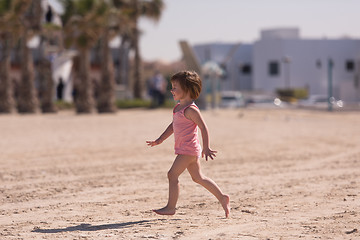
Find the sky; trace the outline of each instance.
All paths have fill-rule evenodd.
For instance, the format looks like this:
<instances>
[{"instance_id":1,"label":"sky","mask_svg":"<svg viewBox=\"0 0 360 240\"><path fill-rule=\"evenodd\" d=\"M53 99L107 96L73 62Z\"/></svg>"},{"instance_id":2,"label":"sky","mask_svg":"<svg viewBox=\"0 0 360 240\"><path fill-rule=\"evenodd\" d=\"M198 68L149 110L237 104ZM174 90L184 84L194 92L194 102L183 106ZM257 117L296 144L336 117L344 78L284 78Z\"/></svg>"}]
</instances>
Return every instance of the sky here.
<instances>
[{"instance_id":1,"label":"sky","mask_svg":"<svg viewBox=\"0 0 360 240\"><path fill-rule=\"evenodd\" d=\"M203 43L217 42L234 43L252 43L259 38L261 30L288 27L299 27L301 37L314 39L351 37L360 39L360 0L164 0L165 8L161 17L157 23L143 18L140 22L140 27L143 33L140 42L140 48L143 59L148 61L159 60L169 62L181 59L182 55L179 45L179 40L187 40L191 45ZM48 1L56 5L56 0Z\"/></svg>"},{"instance_id":2,"label":"sky","mask_svg":"<svg viewBox=\"0 0 360 240\"><path fill-rule=\"evenodd\" d=\"M360 39L360 0L164 0L166 6L159 23L143 19L139 23L143 32L140 44L142 57L146 60L153 60L172 61L179 60L182 56L178 40L187 40L191 45L203 43L217 42L236 43L240 42L251 43L259 39L260 30L287 27L296 27L300 29L300 37L307 39L320 39L325 38L332 39L348 37Z\"/></svg>"}]
</instances>

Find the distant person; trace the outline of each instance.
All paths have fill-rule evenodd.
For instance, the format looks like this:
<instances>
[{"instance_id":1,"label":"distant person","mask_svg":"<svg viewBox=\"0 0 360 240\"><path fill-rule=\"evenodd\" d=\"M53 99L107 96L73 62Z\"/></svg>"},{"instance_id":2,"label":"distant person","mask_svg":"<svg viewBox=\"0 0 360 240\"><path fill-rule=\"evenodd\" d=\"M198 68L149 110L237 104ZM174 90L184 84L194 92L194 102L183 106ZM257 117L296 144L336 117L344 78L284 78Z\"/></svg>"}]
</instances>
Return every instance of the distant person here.
<instances>
[{"instance_id":1,"label":"distant person","mask_svg":"<svg viewBox=\"0 0 360 240\"><path fill-rule=\"evenodd\" d=\"M165 97L167 84L165 79L162 74L158 71L157 70L155 74L150 81L150 93L152 97L153 101L153 106L156 107L162 106L165 102Z\"/></svg>"},{"instance_id":2,"label":"distant person","mask_svg":"<svg viewBox=\"0 0 360 240\"><path fill-rule=\"evenodd\" d=\"M46 22L47 23L52 23L53 18L53 14L52 9L49 5L48 8L48 9L45 16Z\"/></svg>"},{"instance_id":3,"label":"distant person","mask_svg":"<svg viewBox=\"0 0 360 240\"><path fill-rule=\"evenodd\" d=\"M64 88L65 86L62 78L60 76L59 81L59 82L56 89L57 99L58 100L63 100L63 94Z\"/></svg>"},{"instance_id":4,"label":"distant person","mask_svg":"<svg viewBox=\"0 0 360 240\"><path fill-rule=\"evenodd\" d=\"M175 153L177 155L168 173L169 187L169 196L167 205L163 208L152 211L158 214L163 215L174 215L179 194L179 177L186 168L188 170L194 182L199 183L217 198L225 211L225 216L228 217L230 212L229 196L224 194L213 180L203 175L201 171L200 158L205 157L206 162L209 158L214 159L216 151L210 149L210 143L208 129L204 121L198 108L194 102L200 95L202 85L201 80L196 72L188 71L181 71L172 76L171 80L172 88L171 92L175 101L180 101L173 109L173 120L159 138L154 141L146 141L147 145L152 147L160 144L174 133L175 141ZM203 142L203 150L201 147L198 134L198 128L200 128Z\"/></svg>"}]
</instances>

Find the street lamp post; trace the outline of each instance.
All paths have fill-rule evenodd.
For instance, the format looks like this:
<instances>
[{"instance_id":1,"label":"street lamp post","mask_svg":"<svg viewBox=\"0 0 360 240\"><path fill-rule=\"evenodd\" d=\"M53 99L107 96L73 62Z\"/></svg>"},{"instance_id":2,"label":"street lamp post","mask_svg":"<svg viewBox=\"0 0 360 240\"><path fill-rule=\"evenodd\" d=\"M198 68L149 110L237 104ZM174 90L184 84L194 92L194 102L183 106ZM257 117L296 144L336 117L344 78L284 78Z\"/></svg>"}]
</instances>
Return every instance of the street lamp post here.
<instances>
[{"instance_id":1,"label":"street lamp post","mask_svg":"<svg viewBox=\"0 0 360 240\"><path fill-rule=\"evenodd\" d=\"M284 73L285 79L285 88L288 89L290 88L290 70L291 58L289 56L285 56L284 58L283 56L283 60L285 67L285 75Z\"/></svg>"},{"instance_id":2,"label":"street lamp post","mask_svg":"<svg viewBox=\"0 0 360 240\"><path fill-rule=\"evenodd\" d=\"M332 59L329 59L328 62L328 111L332 111L332 100L331 102L333 95L333 81L332 77L333 64L334 66Z\"/></svg>"}]
</instances>

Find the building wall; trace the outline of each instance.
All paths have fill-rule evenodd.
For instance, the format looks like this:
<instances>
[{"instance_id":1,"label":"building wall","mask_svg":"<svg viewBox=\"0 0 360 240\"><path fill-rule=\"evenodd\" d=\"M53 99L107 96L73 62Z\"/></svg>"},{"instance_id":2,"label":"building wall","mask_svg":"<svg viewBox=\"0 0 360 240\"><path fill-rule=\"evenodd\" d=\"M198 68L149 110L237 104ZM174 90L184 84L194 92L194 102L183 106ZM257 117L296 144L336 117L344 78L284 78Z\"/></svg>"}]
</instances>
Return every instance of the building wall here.
<instances>
[{"instance_id":1,"label":"building wall","mask_svg":"<svg viewBox=\"0 0 360 240\"><path fill-rule=\"evenodd\" d=\"M233 54L227 63L226 67L227 69L227 74L226 78L222 80L223 90L251 90L252 88L253 61L252 56L252 44L239 44L235 50Z\"/></svg>"},{"instance_id":2,"label":"building wall","mask_svg":"<svg viewBox=\"0 0 360 240\"><path fill-rule=\"evenodd\" d=\"M254 90L263 90L273 92L278 88L296 87L299 88L304 87L309 89L310 94L327 94L328 88L328 63L330 59L334 62L333 72L333 92L335 97L339 98L341 83L347 81L354 81L355 77L359 72L359 66L356 66L360 55L360 40L343 39L335 40L279 39L262 39L254 43L253 58L254 69L253 84ZM271 75L269 72L269 65L271 61L278 63L279 69L278 74ZM353 70L347 69L348 61L352 62L354 66ZM285 58L291 59L289 63L286 63Z\"/></svg>"},{"instance_id":3,"label":"building wall","mask_svg":"<svg viewBox=\"0 0 360 240\"><path fill-rule=\"evenodd\" d=\"M203 65L207 62L211 61L216 63L224 70L225 74L221 79L220 84L220 89L224 91L231 90L248 90L252 88L252 44L226 43L211 43L207 44L196 45L193 47L195 54L198 59L200 64ZM245 66L250 66L250 72L248 73L242 71Z\"/></svg>"},{"instance_id":4,"label":"building wall","mask_svg":"<svg viewBox=\"0 0 360 240\"><path fill-rule=\"evenodd\" d=\"M350 101L360 101L360 40L356 39L301 39L299 30L295 28L283 28L285 29L266 30L262 31L260 40L256 41L252 44L226 43L215 43L196 45L193 48L196 55L201 65L208 61L212 61L216 63L225 70L225 75L221 81L221 90L232 90L245 91L249 90L274 94L278 88L304 88L308 89L310 95L328 95L329 60L333 61L333 69L332 73L333 85L333 93L334 97ZM250 72L244 71L243 66L249 66ZM275 67L270 74L270 62Z\"/></svg>"}]
</instances>

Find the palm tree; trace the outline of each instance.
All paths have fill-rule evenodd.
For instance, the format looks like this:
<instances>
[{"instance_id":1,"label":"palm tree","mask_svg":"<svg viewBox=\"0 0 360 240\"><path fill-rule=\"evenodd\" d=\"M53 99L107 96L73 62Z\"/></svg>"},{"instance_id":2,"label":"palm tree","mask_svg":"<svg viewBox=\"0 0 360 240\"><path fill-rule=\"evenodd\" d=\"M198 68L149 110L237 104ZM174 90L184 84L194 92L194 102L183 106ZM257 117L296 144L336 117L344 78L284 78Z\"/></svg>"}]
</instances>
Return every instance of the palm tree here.
<instances>
[{"instance_id":1,"label":"palm tree","mask_svg":"<svg viewBox=\"0 0 360 240\"><path fill-rule=\"evenodd\" d=\"M103 11L102 15L103 15L102 21L103 29L100 40L101 70L101 78L100 83L97 90L97 109L99 113L110 113L116 111L115 102L115 87L114 70L112 58L110 55L109 40L114 34L117 23L117 18L118 12L112 9L112 5L108 2L102 1L102 5L99 7Z\"/></svg>"},{"instance_id":2,"label":"palm tree","mask_svg":"<svg viewBox=\"0 0 360 240\"><path fill-rule=\"evenodd\" d=\"M134 51L134 84L133 89L135 98L142 98L143 84L141 80L141 58L139 44L139 37L140 33L138 25L138 21L140 17L145 17L149 19L157 21L160 17L164 6L163 0L118 0L117 6L121 7L128 15L131 21L133 26L131 34L132 44L131 44Z\"/></svg>"},{"instance_id":3,"label":"palm tree","mask_svg":"<svg viewBox=\"0 0 360 240\"><path fill-rule=\"evenodd\" d=\"M99 33L101 32L102 23L101 22L103 10L99 6L99 1L93 0L63 0L62 2L64 6L65 12L62 18L64 25L64 38L66 46L73 46L78 51L78 55L74 60L74 86L76 95L75 98L76 111L79 113L89 113L93 111L94 103L92 82L89 77L90 63L90 50L95 44L99 37Z\"/></svg>"},{"instance_id":4,"label":"palm tree","mask_svg":"<svg viewBox=\"0 0 360 240\"><path fill-rule=\"evenodd\" d=\"M21 113L35 113L37 109L38 101L34 81L34 71L32 53L27 45L28 41L35 34L33 33L38 33L40 29L41 9L38 8L38 0L26 1L28 0L20 0L19 2L24 6L28 6L25 12L20 18L23 26L22 36L20 40L21 62L21 76L19 88L18 111Z\"/></svg>"},{"instance_id":5,"label":"palm tree","mask_svg":"<svg viewBox=\"0 0 360 240\"><path fill-rule=\"evenodd\" d=\"M41 58L39 61L37 68L38 72L39 90L39 95L42 113L49 113L56 112L56 107L55 107L53 99L54 95L54 83L52 77L52 68L50 60L46 59L45 57L41 56ZM42 42L41 44L41 48L44 48L44 44Z\"/></svg>"},{"instance_id":6,"label":"palm tree","mask_svg":"<svg viewBox=\"0 0 360 240\"><path fill-rule=\"evenodd\" d=\"M1 48L0 61L0 113L11 113L14 108L14 101L12 92L12 87L10 78L9 74L10 68L10 52L11 48L12 36L9 26L14 24L14 12L10 10L12 10L11 2L4 0L0 0L0 44Z\"/></svg>"},{"instance_id":7,"label":"palm tree","mask_svg":"<svg viewBox=\"0 0 360 240\"><path fill-rule=\"evenodd\" d=\"M10 68L10 50L9 43L11 42L10 38L7 33L0 32L0 36L1 46L2 53L0 57L0 113L10 113L13 111L14 107L13 91L11 82L9 74Z\"/></svg>"},{"instance_id":8,"label":"palm tree","mask_svg":"<svg viewBox=\"0 0 360 240\"><path fill-rule=\"evenodd\" d=\"M0 112L5 113L9 113L13 111L15 107L15 103L13 97L13 88L11 80L9 75L10 71L10 55L11 51L14 46L13 43L17 41L22 34L24 27L19 16L22 16L27 9L28 6L29 5L20 0L14 0L10 1L6 0L0 0L0 43L1 47L0 62Z\"/></svg>"},{"instance_id":9,"label":"palm tree","mask_svg":"<svg viewBox=\"0 0 360 240\"><path fill-rule=\"evenodd\" d=\"M54 98L54 82L52 78L52 65L47 55L46 57L46 49L48 46L51 39L59 35L60 35L61 29L60 27L52 23L52 10L49 6L48 11L46 15L45 23L41 25L40 36L41 38L39 52L39 61L37 71L38 69L39 93L39 98L41 105L41 109L43 113L47 113L56 112L56 108L53 100ZM38 1L38 7L41 8L41 3L42 2ZM59 48L61 49L61 44L57 43Z\"/></svg>"}]
</instances>

